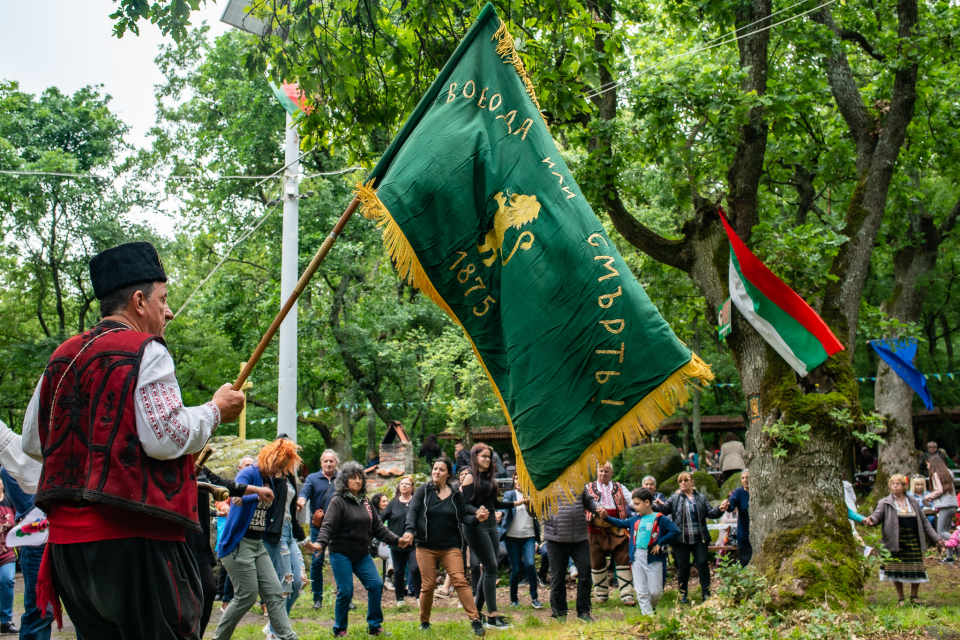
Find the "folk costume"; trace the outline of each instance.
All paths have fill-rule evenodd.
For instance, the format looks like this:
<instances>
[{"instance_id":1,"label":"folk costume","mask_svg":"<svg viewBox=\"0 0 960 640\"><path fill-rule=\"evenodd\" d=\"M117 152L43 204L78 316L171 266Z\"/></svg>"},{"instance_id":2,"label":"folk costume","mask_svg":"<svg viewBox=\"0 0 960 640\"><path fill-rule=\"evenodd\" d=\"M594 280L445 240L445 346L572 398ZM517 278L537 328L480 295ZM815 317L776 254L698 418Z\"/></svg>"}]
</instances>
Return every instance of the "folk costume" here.
<instances>
[{"instance_id":1,"label":"folk costume","mask_svg":"<svg viewBox=\"0 0 960 640\"><path fill-rule=\"evenodd\" d=\"M585 486L584 498L590 508L585 509L595 598L600 602L605 602L609 596L607 561L608 556L614 561L621 600L625 605L632 606L636 603L629 551L629 538L627 532L596 517L594 513L598 508L603 507L611 517L623 520L635 515L630 495L621 484L613 481L605 485L595 481Z\"/></svg>"},{"instance_id":2,"label":"folk costume","mask_svg":"<svg viewBox=\"0 0 960 640\"><path fill-rule=\"evenodd\" d=\"M196 559L185 541L185 529L200 532L193 457L220 423L220 411L212 401L197 407L184 407L171 357L161 337L139 332L120 322L105 321L61 344L51 357L27 409L23 430L23 450L43 465L35 502L48 514L51 535L41 565L37 592L41 611L51 602L60 625L60 598L82 637L104 639L199 639L202 592ZM98 300L136 284L167 282L157 250L150 243L134 242L108 249L90 260L90 276Z\"/></svg>"},{"instance_id":3,"label":"folk costume","mask_svg":"<svg viewBox=\"0 0 960 640\"><path fill-rule=\"evenodd\" d=\"M879 501L875 511L870 517L874 526L880 525L882 529L881 543L891 554L890 560L880 567L880 581L907 583L923 583L929 581L922 558L928 548L928 540L936 543L942 539L923 514L922 508L913 497L908 494L898 500L892 493Z\"/></svg>"}]
</instances>

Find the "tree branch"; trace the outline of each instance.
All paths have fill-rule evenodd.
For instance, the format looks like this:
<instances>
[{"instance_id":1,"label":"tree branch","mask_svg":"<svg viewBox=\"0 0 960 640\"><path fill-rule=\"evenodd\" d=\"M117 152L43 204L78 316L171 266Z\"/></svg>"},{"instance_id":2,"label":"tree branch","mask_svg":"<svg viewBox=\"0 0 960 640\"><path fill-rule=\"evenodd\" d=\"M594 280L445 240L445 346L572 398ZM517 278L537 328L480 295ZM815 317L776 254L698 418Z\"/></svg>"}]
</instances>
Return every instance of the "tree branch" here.
<instances>
[{"instance_id":1,"label":"tree branch","mask_svg":"<svg viewBox=\"0 0 960 640\"><path fill-rule=\"evenodd\" d=\"M847 57L842 47L837 46L836 50L831 50L827 58L827 77L836 103L854 139L857 149L857 167L858 175L862 175L868 168L871 156L876 144L876 137L870 135L871 127L871 119L855 80ZM841 30L834 21L830 9L825 7L821 11L810 14L812 20L828 28L837 37L842 39Z\"/></svg>"},{"instance_id":2,"label":"tree branch","mask_svg":"<svg viewBox=\"0 0 960 640\"><path fill-rule=\"evenodd\" d=\"M951 232L960 218L960 199L958 199L947 218L939 227L939 233L942 238Z\"/></svg>"},{"instance_id":3,"label":"tree branch","mask_svg":"<svg viewBox=\"0 0 960 640\"><path fill-rule=\"evenodd\" d=\"M628 242L656 260L688 273L691 267L690 260L685 251L687 243L686 238L679 240L671 240L661 236L637 220L626 208L616 187L611 187L612 196L604 196L604 203L616 229Z\"/></svg>"},{"instance_id":4,"label":"tree branch","mask_svg":"<svg viewBox=\"0 0 960 640\"><path fill-rule=\"evenodd\" d=\"M855 42L869 55L876 60L880 62L885 61L886 57L871 45L863 35L856 31L848 29L842 29L839 34L842 40Z\"/></svg>"},{"instance_id":5,"label":"tree branch","mask_svg":"<svg viewBox=\"0 0 960 640\"><path fill-rule=\"evenodd\" d=\"M356 274L348 274L343 276L339 284L335 289L328 322L339 348L340 354L346 368L368 400L376 413L387 424L393 419L391 413L383 402L375 385L363 372L358 361L350 351L347 339L341 328L340 318L346 294L353 279L359 279Z\"/></svg>"}]
</instances>

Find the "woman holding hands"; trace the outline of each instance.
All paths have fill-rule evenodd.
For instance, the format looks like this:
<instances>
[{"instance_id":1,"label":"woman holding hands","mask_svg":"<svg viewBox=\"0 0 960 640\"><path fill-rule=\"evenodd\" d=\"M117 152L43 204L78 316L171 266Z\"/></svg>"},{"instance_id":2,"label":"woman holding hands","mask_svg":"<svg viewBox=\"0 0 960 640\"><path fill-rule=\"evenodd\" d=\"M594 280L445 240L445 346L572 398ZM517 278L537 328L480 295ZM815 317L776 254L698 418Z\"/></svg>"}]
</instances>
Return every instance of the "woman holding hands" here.
<instances>
[{"instance_id":1,"label":"woman holding hands","mask_svg":"<svg viewBox=\"0 0 960 640\"><path fill-rule=\"evenodd\" d=\"M404 548L393 545L390 549L394 566L393 583L398 608L405 606L406 585L405 581L407 568L409 567L412 588L414 597L419 599L421 590L421 578L416 556L415 548L411 545ZM387 527L395 534L402 537L405 533L409 506L413 498L414 488L413 477L408 475L401 478L397 490L397 494L394 498L381 513L381 518L387 523Z\"/></svg>"},{"instance_id":2,"label":"woman holding hands","mask_svg":"<svg viewBox=\"0 0 960 640\"><path fill-rule=\"evenodd\" d=\"M235 595L223 612L214 635L215 640L228 640L243 616L256 601L258 593L266 606L272 632L281 640L295 640L297 636L293 630L287 613L286 604L278 575L264 543L264 534L270 527L279 510L274 507L275 489L278 483L276 479L286 477L301 461L294 443L284 438L280 438L261 449L256 463L241 470L235 482L257 488L255 493L234 500L240 500L241 504L230 509L217 546L217 554L233 585Z\"/></svg>"},{"instance_id":3,"label":"woman holding hands","mask_svg":"<svg viewBox=\"0 0 960 640\"><path fill-rule=\"evenodd\" d=\"M329 557L338 592L335 607L334 637L347 636L348 613L354 590L353 575L357 576L368 592L368 604L367 619L369 636L383 635L382 593L383 582L368 551L374 537L390 545L406 548L411 544L413 536L407 533L401 539L384 526L376 510L365 496L366 479L363 468L356 461L344 464L336 478L334 487L336 492L327 509L317 539L321 551L329 546Z\"/></svg>"},{"instance_id":4,"label":"woman holding hands","mask_svg":"<svg viewBox=\"0 0 960 640\"><path fill-rule=\"evenodd\" d=\"M893 582L898 596L898 605L904 606L903 582L911 585L911 605L922 606L918 599L919 584L929 581L923 563L923 555L927 548L927 539L934 541L941 550L945 544L924 515L921 505L907 491L908 481L903 474L894 474L887 483L891 493L880 500L874 513L862 521L863 525L872 526L882 525L882 544L892 554L892 559L880 568L880 581Z\"/></svg>"},{"instance_id":5,"label":"woman holding hands","mask_svg":"<svg viewBox=\"0 0 960 640\"><path fill-rule=\"evenodd\" d=\"M462 537L461 525L466 515L466 506L461 492L452 489L449 483L453 470L453 464L447 457L441 457L434 462L430 481L418 488L408 507L405 538L414 537L416 542L416 555L422 578L422 587L420 603L420 631L430 630L430 617L437 577L436 570L438 562L442 564L452 581L460 601L471 622L475 636L485 636L485 631L464 574L464 561L461 553Z\"/></svg>"},{"instance_id":6,"label":"woman holding hands","mask_svg":"<svg viewBox=\"0 0 960 640\"><path fill-rule=\"evenodd\" d=\"M497 559L500 541L495 512L499 509L510 509L526 505L529 500L525 498L509 502L498 500L499 488L494 478L495 469L491 449L482 444L476 444L471 451L470 474L465 476L462 483L464 499L468 513L464 520L466 526L464 531L472 556L481 562L482 574L476 585L476 608L481 611L485 602L489 615L484 625L490 628L505 629L510 627L503 617L497 615L496 589L498 568Z\"/></svg>"}]
</instances>

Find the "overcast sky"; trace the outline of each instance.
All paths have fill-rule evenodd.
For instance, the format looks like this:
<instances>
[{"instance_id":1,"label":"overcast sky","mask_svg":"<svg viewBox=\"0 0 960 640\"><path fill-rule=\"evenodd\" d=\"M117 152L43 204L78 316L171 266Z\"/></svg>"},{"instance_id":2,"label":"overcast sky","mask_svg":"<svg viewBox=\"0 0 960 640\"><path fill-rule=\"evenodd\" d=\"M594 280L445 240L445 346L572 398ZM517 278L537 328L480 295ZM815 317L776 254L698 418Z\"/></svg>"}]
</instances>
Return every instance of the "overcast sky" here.
<instances>
[{"instance_id":1,"label":"overcast sky","mask_svg":"<svg viewBox=\"0 0 960 640\"><path fill-rule=\"evenodd\" d=\"M141 22L140 36L128 32L121 40L113 36L110 15L119 4L111 0L45 0L41 3L3 0L1 14L4 19L4 32L0 42L0 78L19 82L22 91L38 94L48 87L55 86L65 93L72 93L87 85L103 84L105 92L112 96L111 109L132 128L127 141L139 147L147 145L146 133L155 120L154 85L163 83L163 77L154 63L160 43L172 42L171 38L162 36L157 25ZM230 28L218 21L228 0L209 1L190 19L196 26L206 19L214 38Z\"/></svg>"},{"instance_id":2,"label":"overcast sky","mask_svg":"<svg viewBox=\"0 0 960 640\"><path fill-rule=\"evenodd\" d=\"M111 0L45 0L41 3L0 0L5 29L0 42L0 79L19 81L21 91L36 95L53 85L68 95L87 85L103 85L103 92L112 96L110 107L131 129L125 140L138 147L148 147L147 131L155 122L154 86L165 80L154 62L160 44L173 42L172 38L162 35L158 27L147 22L141 22L139 36L129 32L120 40L112 35L112 21L109 17L119 4ZM210 35L216 37L231 28L219 20L228 0L208 1L190 19L195 26L205 20L211 26ZM177 226L176 202L167 201L163 207L170 215L146 211L141 214L159 233L170 236Z\"/></svg>"}]
</instances>

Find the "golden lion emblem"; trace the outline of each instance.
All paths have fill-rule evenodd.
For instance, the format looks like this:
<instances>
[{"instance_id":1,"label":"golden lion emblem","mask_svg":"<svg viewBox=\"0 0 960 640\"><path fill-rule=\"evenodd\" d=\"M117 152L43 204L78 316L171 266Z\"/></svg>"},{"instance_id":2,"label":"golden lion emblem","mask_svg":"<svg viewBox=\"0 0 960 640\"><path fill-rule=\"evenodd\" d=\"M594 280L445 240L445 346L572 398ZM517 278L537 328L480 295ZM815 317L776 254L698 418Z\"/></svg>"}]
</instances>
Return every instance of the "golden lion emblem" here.
<instances>
[{"instance_id":1,"label":"golden lion emblem","mask_svg":"<svg viewBox=\"0 0 960 640\"><path fill-rule=\"evenodd\" d=\"M488 251L493 251L492 255L482 261L489 268L497 258L498 250L502 260L503 256L502 247L506 231L511 227L517 229L537 219L541 206L535 195L531 196L513 194L509 195L509 205L503 192L498 192L494 197L498 204L498 209L495 215L494 228L486 233L484 243L478 246L478 250L482 254ZM526 250L531 247L535 238L531 231L524 231L519 236L510 254L503 260L502 264L506 265L514 255L518 248ZM528 241L522 242L524 236L528 236Z\"/></svg>"}]
</instances>

